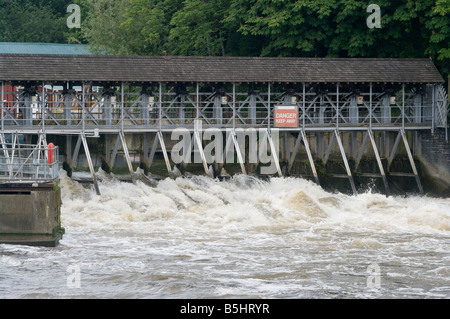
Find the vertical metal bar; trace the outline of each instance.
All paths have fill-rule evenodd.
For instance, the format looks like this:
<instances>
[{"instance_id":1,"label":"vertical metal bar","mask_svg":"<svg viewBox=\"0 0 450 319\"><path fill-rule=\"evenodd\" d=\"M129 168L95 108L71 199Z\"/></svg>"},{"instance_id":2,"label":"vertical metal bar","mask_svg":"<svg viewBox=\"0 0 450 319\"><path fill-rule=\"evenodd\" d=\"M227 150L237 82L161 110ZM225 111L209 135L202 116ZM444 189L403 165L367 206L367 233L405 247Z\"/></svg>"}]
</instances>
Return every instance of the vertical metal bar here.
<instances>
[{"instance_id":1,"label":"vertical metal bar","mask_svg":"<svg viewBox=\"0 0 450 319\"><path fill-rule=\"evenodd\" d=\"M200 111L199 104L199 84L197 81L196 86L196 115L195 119L198 120L199 118Z\"/></svg>"},{"instance_id":2,"label":"vertical metal bar","mask_svg":"<svg viewBox=\"0 0 450 319\"><path fill-rule=\"evenodd\" d=\"M268 86L268 131L270 135L271 123L271 86L269 81Z\"/></svg>"},{"instance_id":3,"label":"vertical metal bar","mask_svg":"<svg viewBox=\"0 0 450 319\"><path fill-rule=\"evenodd\" d=\"M235 83L233 83L233 100L232 104L233 108L233 131L234 131L236 127L235 128L236 124L235 122L236 114L236 96L235 87Z\"/></svg>"},{"instance_id":4,"label":"vertical metal bar","mask_svg":"<svg viewBox=\"0 0 450 319\"><path fill-rule=\"evenodd\" d=\"M42 96L41 107L42 125L42 134L45 134L45 99L45 83L43 80L42 85Z\"/></svg>"},{"instance_id":5,"label":"vertical metal bar","mask_svg":"<svg viewBox=\"0 0 450 319\"><path fill-rule=\"evenodd\" d=\"M4 81L2 81L1 84L2 88L1 89L1 127L2 133L4 130Z\"/></svg>"},{"instance_id":6,"label":"vertical metal bar","mask_svg":"<svg viewBox=\"0 0 450 319\"><path fill-rule=\"evenodd\" d=\"M305 121L306 115L305 110L306 112L306 92L305 83L303 83L303 93L302 91L303 99L302 107L303 109L303 113L302 128L304 131L305 127Z\"/></svg>"},{"instance_id":7,"label":"vertical metal bar","mask_svg":"<svg viewBox=\"0 0 450 319\"><path fill-rule=\"evenodd\" d=\"M405 85L403 82L402 87L402 130L404 130L405 120Z\"/></svg>"},{"instance_id":8,"label":"vertical metal bar","mask_svg":"<svg viewBox=\"0 0 450 319\"><path fill-rule=\"evenodd\" d=\"M435 98L436 100L435 93L435 84L433 84L432 89L432 132L434 135L435 127Z\"/></svg>"},{"instance_id":9,"label":"vertical metal bar","mask_svg":"<svg viewBox=\"0 0 450 319\"><path fill-rule=\"evenodd\" d=\"M122 136L124 133L124 100L124 84L125 83L121 82L121 130Z\"/></svg>"},{"instance_id":10,"label":"vertical metal bar","mask_svg":"<svg viewBox=\"0 0 450 319\"><path fill-rule=\"evenodd\" d=\"M337 83L336 86L336 129L339 129L339 118L340 114L339 101L339 83Z\"/></svg>"},{"instance_id":11,"label":"vertical metal bar","mask_svg":"<svg viewBox=\"0 0 450 319\"><path fill-rule=\"evenodd\" d=\"M159 130L161 133L162 123L162 84L163 83L159 82Z\"/></svg>"},{"instance_id":12,"label":"vertical metal bar","mask_svg":"<svg viewBox=\"0 0 450 319\"><path fill-rule=\"evenodd\" d=\"M372 81L370 84L370 91L369 108L369 113L370 111L369 118L369 127L371 131L372 129Z\"/></svg>"},{"instance_id":13,"label":"vertical metal bar","mask_svg":"<svg viewBox=\"0 0 450 319\"><path fill-rule=\"evenodd\" d=\"M85 84L86 83L82 82L82 134L85 134Z\"/></svg>"}]
</instances>

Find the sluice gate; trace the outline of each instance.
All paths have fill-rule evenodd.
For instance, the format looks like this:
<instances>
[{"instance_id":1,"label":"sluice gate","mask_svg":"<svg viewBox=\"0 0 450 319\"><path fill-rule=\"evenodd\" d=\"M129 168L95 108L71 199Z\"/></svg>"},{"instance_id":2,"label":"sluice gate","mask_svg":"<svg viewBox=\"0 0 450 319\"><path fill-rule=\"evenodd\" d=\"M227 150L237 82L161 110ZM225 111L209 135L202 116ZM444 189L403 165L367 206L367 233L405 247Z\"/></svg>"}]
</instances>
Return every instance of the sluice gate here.
<instances>
[{"instance_id":1,"label":"sluice gate","mask_svg":"<svg viewBox=\"0 0 450 319\"><path fill-rule=\"evenodd\" d=\"M188 165L196 162L202 166L204 174L215 177L230 163L238 164L241 173L248 173L248 164L258 166L263 174L274 176L290 176L300 153L304 154L312 180L321 185L321 170L333 157L342 164L342 173L332 173L333 177L347 179L352 193L358 193L355 175L380 178L387 194L391 193L388 177L401 175L412 179L421 194L423 189L414 158L414 145L418 134L439 129L447 130L447 97L442 78L430 59L365 59L205 57L143 57L0 54L1 106L1 134L19 134L29 140L36 136L65 137L63 154L67 164L75 167L81 153L85 154L96 192L100 194L91 153L94 137L103 142L96 144L95 153L99 153L110 168L115 167L119 151L123 154L130 174L134 178L132 152L139 155L139 161L149 167L153 165L156 153L161 153L168 174L173 175L173 164ZM393 171L392 164L400 148L405 150L410 172ZM369 150L378 170L364 173L361 162ZM129 139L137 135L142 143L130 150Z\"/></svg>"}]
</instances>

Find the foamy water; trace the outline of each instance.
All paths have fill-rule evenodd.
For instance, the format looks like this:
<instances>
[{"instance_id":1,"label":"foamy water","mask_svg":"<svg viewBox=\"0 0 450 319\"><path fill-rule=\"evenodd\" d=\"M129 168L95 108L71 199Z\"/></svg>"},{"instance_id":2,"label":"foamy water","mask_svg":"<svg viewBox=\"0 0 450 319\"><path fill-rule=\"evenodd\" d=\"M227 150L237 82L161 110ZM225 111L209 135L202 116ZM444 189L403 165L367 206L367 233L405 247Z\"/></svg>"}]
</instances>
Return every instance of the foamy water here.
<instances>
[{"instance_id":1,"label":"foamy water","mask_svg":"<svg viewBox=\"0 0 450 319\"><path fill-rule=\"evenodd\" d=\"M292 178L274 178L267 182L248 176L238 175L227 181L220 181L201 176L162 180L153 188L139 181L134 184L107 178L100 184L102 196L63 175L61 179L63 201L62 225L67 231L58 247L52 248L0 245L0 298L450 298L450 200L419 196L406 198L367 193L356 196L329 193L307 180ZM74 287L74 274L78 275L79 285Z\"/></svg>"}]
</instances>

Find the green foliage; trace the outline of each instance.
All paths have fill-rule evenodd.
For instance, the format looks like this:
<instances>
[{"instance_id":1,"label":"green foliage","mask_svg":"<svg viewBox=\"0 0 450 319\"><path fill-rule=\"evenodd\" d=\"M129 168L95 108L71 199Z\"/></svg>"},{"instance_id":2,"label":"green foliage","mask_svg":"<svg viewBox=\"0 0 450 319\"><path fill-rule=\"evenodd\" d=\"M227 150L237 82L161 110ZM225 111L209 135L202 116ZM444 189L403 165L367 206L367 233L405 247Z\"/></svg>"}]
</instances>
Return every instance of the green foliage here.
<instances>
[{"instance_id":1,"label":"green foliage","mask_svg":"<svg viewBox=\"0 0 450 319\"><path fill-rule=\"evenodd\" d=\"M43 1L19 0L0 0L0 41L5 42L42 42L61 43L65 42L64 32L66 25L64 16L65 12L58 12L57 9L64 5L64 0Z\"/></svg>"},{"instance_id":2,"label":"green foliage","mask_svg":"<svg viewBox=\"0 0 450 319\"><path fill-rule=\"evenodd\" d=\"M88 43L95 52L128 55L205 55L335 57L397 57L432 58L445 79L450 72L450 0L376 0L381 9L381 28L367 28L366 20L370 14L366 10L370 2L350 0L73 0L0 0L0 41L20 41ZM82 12L82 29L68 29L65 23L68 14L65 9L69 3L80 4Z\"/></svg>"},{"instance_id":3,"label":"green foliage","mask_svg":"<svg viewBox=\"0 0 450 319\"><path fill-rule=\"evenodd\" d=\"M198 0L185 0L182 4L182 8L174 13L170 22L171 29L169 39L178 44L173 50L173 54L190 55L225 55L225 41L228 30L226 30L223 24L223 17L227 8L227 1L223 0L210 1Z\"/></svg>"}]
</instances>

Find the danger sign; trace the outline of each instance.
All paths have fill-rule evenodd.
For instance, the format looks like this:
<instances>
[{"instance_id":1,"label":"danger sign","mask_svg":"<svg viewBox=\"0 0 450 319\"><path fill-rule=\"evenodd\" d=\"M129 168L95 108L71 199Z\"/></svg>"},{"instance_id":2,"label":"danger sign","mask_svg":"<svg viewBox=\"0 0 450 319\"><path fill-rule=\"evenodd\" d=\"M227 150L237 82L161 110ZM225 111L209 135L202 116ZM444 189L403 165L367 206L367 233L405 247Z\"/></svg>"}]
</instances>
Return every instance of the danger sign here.
<instances>
[{"instance_id":1,"label":"danger sign","mask_svg":"<svg viewBox=\"0 0 450 319\"><path fill-rule=\"evenodd\" d=\"M275 127L297 127L298 125L298 109L296 105L280 105L275 107Z\"/></svg>"}]
</instances>

